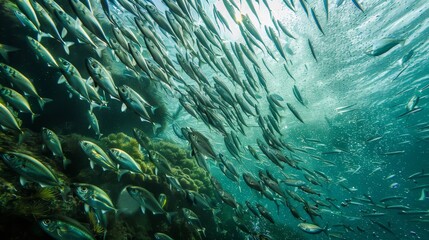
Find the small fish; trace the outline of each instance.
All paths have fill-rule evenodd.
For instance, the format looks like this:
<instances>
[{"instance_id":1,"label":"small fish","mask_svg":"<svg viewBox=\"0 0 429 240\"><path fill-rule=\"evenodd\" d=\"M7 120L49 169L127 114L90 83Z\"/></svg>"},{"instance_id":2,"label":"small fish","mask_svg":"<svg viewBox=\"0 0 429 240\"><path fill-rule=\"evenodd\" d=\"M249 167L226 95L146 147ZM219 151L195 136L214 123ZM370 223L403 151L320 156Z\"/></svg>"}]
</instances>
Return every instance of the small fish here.
<instances>
[{"instance_id":1,"label":"small fish","mask_svg":"<svg viewBox=\"0 0 429 240\"><path fill-rule=\"evenodd\" d=\"M83 140L79 142L79 143L82 149L88 158L89 162L90 160L90 165L92 169L94 168L94 164L96 164L103 168L104 171L108 169L117 172L118 170L117 166L116 166L104 150L96 144L90 141L84 140Z\"/></svg>"},{"instance_id":2,"label":"small fish","mask_svg":"<svg viewBox=\"0 0 429 240\"><path fill-rule=\"evenodd\" d=\"M47 98L43 98L38 94L36 89L35 88L35 87L29 79L17 70L3 63L0 63L0 71L1 75L5 77L10 83L27 94L33 97L37 98L39 104L42 109L43 109L44 105L47 103L52 101L52 99Z\"/></svg>"},{"instance_id":3,"label":"small fish","mask_svg":"<svg viewBox=\"0 0 429 240\"><path fill-rule=\"evenodd\" d=\"M327 226L324 228L322 228L317 225L309 223L299 223L298 226L300 229L307 233L313 234L317 234L322 232L326 232L327 230Z\"/></svg>"},{"instance_id":4,"label":"small fish","mask_svg":"<svg viewBox=\"0 0 429 240\"><path fill-rule=\"evenodd\" d=\"M217 154L215 153L213 148L208 138L206 137L201 133L195 130L193 130L188 134L189 138L193 151L196 152L200 153L213 159L217 159Z\"/></svg>"},{"instance_id":5,"label":"small fish","mask_svg":"<svg viewBox=\"0 0 429 240\"><path fill-rule=\"evenodd\" d=\"M162 208L158 201L153 195L151 192L144 188L135 186L127 186L126 189L132 198L137 201L140 205L141 210L144 214L146 209L148 209L154 214L165 214L169 222L171 222L171 218L173 214L174 213L167 212Z\"/></svg>"},{"instance_id":6,"label":"small fish","mask_svg":"<svg viewBox=\"0 0 429 240\"><path fill-rule=\"evenodd\" d=\"M87 115L89 122L89 124L88 129L92 128L95 132L98 138L101 138L102 134L101 135L100 130L98 120L96 116L92 111L88 110L88 114Z\"/></svg>"},{"instance_id":7,"label":"small fish","mask_svg":"<svg viewBox=\"0 0 429 240\"><path fill-rule=\"evenodd\" d=\"M61 240L70 239L93 240L95 240L95 238L89 230L78 222L65 216L60 217L46 218L39 220L39 224L42 229L48 234L55 239Z\"/></svg>"},{"instance_id":8,"label":"small fish","mask_svg":"<svg viewBox=\"0 0 429 240\"><path fill-rule=\"evenodd\" d=\"M151 107L151 106L143 97L130 87L126 85L124 85L120 87L119 86L118 90L121 101L122 100L123 104L121 110L124 111L128 108L127 107L134 111L140 118L143 122L144 121L150 122L154 124L152 119L151 118L151 117L146 109L146 107Z\"/></svg>"},{"instance_id":9,"label":"small fish","mask_svg":"<svg viewBox=\"0 0 429 240\"><path fill-rule=\"evenodd\" d=\"M154 234L156 240L174 240L174 239L167 235L163 233L158 233L160 232Z\"/></svg>"},{"instance_id":10,"label":"small fish","mask_svg":"<svg viewBox=\"0 0 429 240\"><path fill-rule=\"evenodd\" d=\"M62 158L63 165L64 169L72 162L64 156L64 154L62 150L61 143L57 135L51 130L43 127L42 130L42 138L45 146L52 152L54 156Z\"/></svg>"},{"instance_id":11,"label":"small fish","mask_svg":"<svg viewBox=\"0 0 429 240\"><path fill-rule=\"evenodd\" d=\"M34 113L30 106L30 105L26 98L16 91L10 88L5 87L0 85L0 94L1 98L5 101L11 106L21 112L32 114L31 115L32 122L34 122L34 119L40 115L35 113Z\"/></svg>"},{"instance_id":12,"label":"small fish","mask_svg":"<svg viewBox=\"0 0 429 240\"><path fill-rule=\"evenodd\" d=\"M289 103L287 103L287 105L289 109L293 114L300 122L304 123L303 119L301 117L295 108Z\"/></svg>"},{"instance_id":13,"label":"small fish","mask_svg":"<svg viewBox=\"0 0 429 240\"><path fill-rule=\"evenodd\" d=\"M91 184L81 183L73 183L72 186L75 192L79 199L83 201L87 206L85 206L85 209L88 213L88 206L93 208L93 209L101 211L104 214L111 211L116 212L118 211L114 206L110 198L106 192L102 189L96 186Z\"/></svg>"},{"instance_id":14,"label":"small fish","mask_svg":"<svg viewBox=\"0 0 429 240\"><path fill-rule=\"evenodd\" d=\"M308 44L312 55L316 62L318 62L314 49L312 44L309 38L308 40Z\"/></svg>"},{"instance_id":15,"label":"small fish","mask_svg":"<svg viewBox=\"0 0 429 240\"><path fill-rule=\"evenodd\" d=\"M15 152L7 152L5 153L0 153L0 156L9 167L20 175L20 181L21 185L26 185L27 182L33 182L38 183L41 187L52 186L63 187L63 184L59 178L47 167L41 162L32 156L26 154Z\"/></svg>"},{"instance_id":16,"label":"small fish","mask_svg":"<svg viewBox=\"0 0 429 240\"><path fill-rule=\"evenodd\" d=\"M16 131L20 133L19 143L21 143L24 132L22 130L17 120L12 112L5 106L1 103L0 104L0 126L5 128L8 129Z\"/></svg>"},{"instance_id":17,"label":"small fish","mask_svg":"<svg viewBox=\"0 0 429 240\"><path fill-rule=\"evenodd\" d=\"M58 61L59 65L59 69L63 75L59 78L58 83L59 84L66 83L70 85L76 92L80 94L81 97L89 102L90 102L90 98L88 92L87 86L85 81L80 74L79 70L70 62L63 58L59 58Z\"/></svg>"},{"instance_id":18,"label":"small fish","mask_svg":"<svg viewBox=\"0 0 429 240\"><path fill-rule=\"evenodd\" d=\"M40 28L40 23L38 19L35 11L32 5L30 0L16 0L15 2L20 10L28 17L37 28Z\"/></svg>"},{"instance_id":19,"label":"small fish","mask_svg":"<svg viewBox=\"0 0 429 240\"><path fill-rule=\"evenodd\" d=\"M89 73L96 84L96 86L100 86L103 90L107 92L111 97L119 100L120 98L118 91L118 89L109 71L98 61L91 57L86 59L86 66Z\"/></svg>"},{"instance_id":20,"label":"small fish","mask_svg":"<svg viewBox=\"0 0 429 240\"><path fill-rule=\"evenodd\" d=\"M325 34L321 26L316 14L315 13L313 8L312 7L310 8L311 14L315 23L317 27L324 36Z\"/></svg>"},{"instance_id":21,"label":"small fish","mask_svg":"<svg viewBox=\"0 0 429 240\"><path fill-rule=\"evenodd\" d=\"M115 162L119 164L120 168L123 173L121 174L120 175L126 172L136 173L140 174L144 174L139 164L135 161L133 157L132 157L126 152L120 149L116 148L110 148L109 151L110 155ZM126 170L125 172L122 169Z\"/></svg>"},{"instance_id":22,"label":"small fish","mask_svg":"<svg viewBox=\"0 0 429 240\"><path fill-rule=\"evenodd\" d=\"M405 39L399 38L385 38L378 40L365 52L367 55L374 56L378 56L383 54L387 52L394 47L399 44L403 45L405 41Z\"/></svg>"},{"instance_id":23,"label":"small fish","mask_svg":"<svg viewBox=\"0 0 429 240\"><path fill-rule=\"evenodd\" d=\"M364 10L360 3L356 0L352 0L353 4L360 10L364 13Z\"/></svg>"}]
</instances>

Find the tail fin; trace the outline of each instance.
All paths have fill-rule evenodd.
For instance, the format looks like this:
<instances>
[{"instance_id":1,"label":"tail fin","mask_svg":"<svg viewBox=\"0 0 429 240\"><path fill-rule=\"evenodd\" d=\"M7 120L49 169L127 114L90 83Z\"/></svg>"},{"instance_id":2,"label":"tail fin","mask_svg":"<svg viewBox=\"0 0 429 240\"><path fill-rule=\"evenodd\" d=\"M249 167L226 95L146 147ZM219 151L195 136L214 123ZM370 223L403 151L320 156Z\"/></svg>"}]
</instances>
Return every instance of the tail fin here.
<instances>
[{"instance_id":1,"label":"tail fin","mask_svg":"<svg viewBox=\"0 0 429 240\"><path fill-rule=\"evenodd\" d=\"M67 55L69 55L70 51L69 50L69 46L70 48L73 44L74 46L74 42L64 42L63 45L63 47Z\"/></svg>"},{"instance_id":2,"label":"tail fin","mask_svg":"<svg viewBox=\"0 0 429 240\"><path fill-rule=\"evenodd\" d=\"M43 111L43 109L45 104L53 101L52 99L48 98L44 98L40 97L38 100L40 106Z\"/></svg>"},{"instance_id":3,"label":"tail fin","mask_svg":"<svg viewBox=\"0 0 429 240\"><path fill-rule=\"evenodd\" d=\"M128 170L119 170L118 173L118 181L119 183L123 175L129 172Z\"/></svg>"},{"instance_id":4,"label":"tail fin","mask_svg":"<svg viewBox=\"0 0 429 240\"><path fill-rule=\"evenodd\" d=\"M2 44L1 48L0 49L0 55L8 62L9 62L8 53L11 52L19 50L19 48L13 47L8 45Z\"/></svg>"},{"instance_id":5,"label":"tail fin","mask_svg":"<svg viewBox=\"0 0 429 240\"><path fill-rule=\"evenodd\" d=\"M33 124L35 119L36 118L41 115L39 114L32 113L31 119Z\"/></svg>"}]
</instances>

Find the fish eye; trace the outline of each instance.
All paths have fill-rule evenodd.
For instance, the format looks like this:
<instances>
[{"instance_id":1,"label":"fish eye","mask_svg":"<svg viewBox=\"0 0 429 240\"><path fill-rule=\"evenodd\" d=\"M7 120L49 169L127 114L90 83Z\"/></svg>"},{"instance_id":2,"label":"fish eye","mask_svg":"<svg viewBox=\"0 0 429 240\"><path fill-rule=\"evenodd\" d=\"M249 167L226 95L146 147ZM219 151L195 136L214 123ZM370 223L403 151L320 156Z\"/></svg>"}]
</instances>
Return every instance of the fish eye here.
<instances>
[{"instance_id":1,"label":"fish eye","mask_svg":"<svg viewBox=\"0 0 429 240\"><path fill-rule=\"evenodd\" d=\"M79 187L79 190L82 192L86 193L88 191L87 187L83 186Z\"/></svg>"},{"instance_id":2,"label":"fish eye","mask_svg":"<svg viewBox=\"0 0 429 240\"><path fill-rule=\"evenodd\" d=\"M91 68L97 68L97 66L94 62L91 66L93 67Z\"/></svg>"},{"instance_id":3,"label":"fish eye","mask_svg":"<svg viewBox=\"0 0 429 240\"><path fill-rule=\"evenodd\" d=\"M47 219L46 219L42 221L42 224L45 225L49 225L51 222L51 220Z\"/></svg>"}]
</instances>

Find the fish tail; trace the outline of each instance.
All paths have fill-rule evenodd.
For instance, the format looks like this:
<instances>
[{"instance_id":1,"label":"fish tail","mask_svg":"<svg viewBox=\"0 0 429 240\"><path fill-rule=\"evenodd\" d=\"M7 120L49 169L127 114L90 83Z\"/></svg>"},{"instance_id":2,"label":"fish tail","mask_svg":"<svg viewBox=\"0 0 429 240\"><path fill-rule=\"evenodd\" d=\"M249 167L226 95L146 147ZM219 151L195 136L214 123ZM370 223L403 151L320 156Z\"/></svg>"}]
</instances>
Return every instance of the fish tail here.
<instances>
[{"instance_id":1,"label":"fish tail","mask_svg":"<svg viewBox=\"0 0 429 240\"><path fill-rule=\"evenodd\" d=\"M20 49L18 48L7 45L2 45L2 47L0 49L0 54L7 62L9 61L8 54L10 52L16 51Z\"/></svg>"},{"instance_id":2,"label":"fish tail","mask_svg":"<svg viewBox=\"0 0 429 240\"><path fill-rule=\"evenodd\" d=\"M40 116L40 114L38 114L32 113L31 120L33 124L35 119L36 118Z\"/></svg>"},{"instance_id":3,"label":"fish tail","mask_svg":"<svg viewBox=\"0 0 429 240\"><path fill-rule=\"evenodd\" d=\"M73 44L74 46L74 42L63 42L63 46L64 50L68 56L70 53L69 47L70 48Z\"/></svg>"},{"instance_id":4,"label":"fish tail","mask_svg":"<svg viewBox=\"0 0 429 240\"><path fill-rule=\"evenodd\" d=\"M40 97L38 100L38 102L42 110L43 110L45 104L53 101L52 99L48 98L44 98Z\"/></svg>"}]
</instances>

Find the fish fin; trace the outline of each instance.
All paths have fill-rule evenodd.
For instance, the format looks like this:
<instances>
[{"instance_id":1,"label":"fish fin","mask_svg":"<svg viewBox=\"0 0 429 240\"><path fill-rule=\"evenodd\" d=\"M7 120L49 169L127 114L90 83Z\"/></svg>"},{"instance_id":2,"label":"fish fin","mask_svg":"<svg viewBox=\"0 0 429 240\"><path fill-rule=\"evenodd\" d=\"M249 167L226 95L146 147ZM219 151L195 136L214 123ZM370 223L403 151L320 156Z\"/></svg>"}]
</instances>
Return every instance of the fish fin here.
<instances>
[{"instance_id":1,"label":"fish fin","mask_svg":"<svg viewBox=\"0 0 429 240\"><path fill-rule=\"evenodd\" d=\"M85 203L84 205L84 209L87 214L90 210L90 206L89 205Z\"/></svg>"},{"instance_id":2,"label":"fish fin","mask_svg":"<svg viewBox=\"0 0 429 240\"><path fill-rule=\"evenodd\" d=\"M20 176L20 178L19 178L21 186L25 186L28 182L24 177Z\"/></svg>"},{"instance_id":3,"label":"fish fin","mask_svg":"<svg viewBox=\"0 0 429 240\"><path fill-rule=\"evenodd\" d=\"M66 82L66 79L64 75L61 75L57 82L57 84L61 84Z\"/></svg>"},{"instance_id":4,"label":"fish fin","mask_svg":"<svg viewBox=\"0 0 429 240\"><path fill-rule=\"evenodd\" d=\"M91 169L94 169L94 162L92 161L90 161L90 165Z\"/></svg>"},{"instance_id":5,"label":"fish fin","mask_svg":"<svg viewBox=\"0 0 429 240\"><path fill-rule=\"evenodd\" d=\"M150 110L151 108L151 112L154 116L155 114L156 109L158 109L158 107L152 106L151 106Z\"/></svg>"},{"instance_id":6,"label":"fish fin","mask_svg":"<svg viewBox=\"0 0 429 240\"><path fill-rule=\"evenodd\" d=\"M8 54L10 52L16 51L20 49L18 48L17 48L7 45L2 45L2 47L0 49L0 54L7 62L9 61Z\"/></svg>"},{"instance_id":7,"label":"fish fin","mask_svg":"<svg viewBox=\"0 0 429 240\"><path fill-rule=\"evenodd\" d=\"M49 37L47 38L53 38L54 40L54 38L51 34L42 32L40 32L37 37L38 37L38 41L40 42L43 38ZM40 37L40 41L39 39Z\"/></svg>"},{"instance_id":8,"label":"fish fin","mask_svg":"<svg viewBox=\"0 0 429 240\"><path fill-rule=\"evenodd\" d=\"M97 54L97 56L101 58L102 56L102 51L106 48L104 47L97 46L95 49L95 50Z\"/></svg>"},{"instance_id":9,"label":"fish fin","mask_svg":"<svg viewBox=\"0 0 429 240\"><path fill-rule=\"evenodd\" d=\"M73 44L74 46L74 42L64 42L63 46L64 50L68 56L70 53L69 47L70 48Z\"/></svg>"},{"instance_id":10,"label":"fish fin","mask_svg":"<svg viewBox=\"0 0 429 240\"><path fill-rule=\"evenodd\" d=\"M426 198L426 190L424 187L421 192L421 195L419 199L418 200L420 201L424 201Z\"/></svg>"},{"instance_id":11,"label":"fish fin","mask_svg":"<svg viewBox=\"0 0 429 240\"><path fill-rule=\"evenodd\" d=\"M43 111L43 109L45 104L53 101L52 99L48 98L41 98L41 96L38 100L40 106Z\"/></svg>"},{"instance_id":12,"label":"fish fin","mask_svg":"<svg viewBox=\"0 0 429 240\"><path fill-rule=\"evenodd\" d=\"M31 120L33 124L36 117L37 119L37 117L41 115L39 114L32 113Z\"/></svg>"},{"instance_id":13,"label":"fish fin","mask_svg":"<svg viewBox=\"0 0 429 240\"><path fill-rule=\"evenodd\" d=\"M123 175L129 172L128 170L119 170L118 175L118 183L120 181Z\"/></svg>"},{"instance_id":14,"label":"fish fin","mask_svg":"<svg viewBox=\"0 0 429 240\"><path fill-rule=\"evenodd\" d=\"M145 207L141 206L140 208L143 214L145 214L145 209L146 211Z\"/></svg>"},{"instance_id":15,"label":"fish fin","mask_svg":"<svg viewBox=\"0 0 429 240\"><path fill-rule=\"evenodd\" d=\"M125 103L123 103L121 107L121 111L124 112L126 111L127 107Z\"/></svg>"},{"instance_id":16,"label":"fish fin","mask_svg":"<svg viewBox=\"0 0 429 240\"><path fill-rule=\"evenodd\" d=\"M61 38L64 38L67 34L68 33L66 28L63 28L61 32Z\"/></svg>"}]
</instances>

